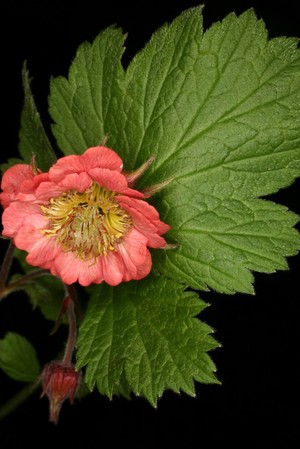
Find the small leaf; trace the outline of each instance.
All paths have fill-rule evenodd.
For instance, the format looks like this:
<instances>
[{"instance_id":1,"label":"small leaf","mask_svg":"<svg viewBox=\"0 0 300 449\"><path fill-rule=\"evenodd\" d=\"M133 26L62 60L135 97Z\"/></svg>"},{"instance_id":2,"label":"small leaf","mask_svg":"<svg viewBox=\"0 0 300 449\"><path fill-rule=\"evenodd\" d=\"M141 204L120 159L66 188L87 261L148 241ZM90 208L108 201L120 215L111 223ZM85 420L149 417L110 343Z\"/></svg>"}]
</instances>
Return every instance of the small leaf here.
<instances>
[{"instance_id":1,"label":"small leaf","mask_svg":"<svg viewBox=\"0 0 300 449\"><path fill-rule=\"evenodd\" d=\"M19 150L20 154L26 163L30 163L33 154L36 158L37 165L42 171L47 171L56 160L56 157L42 124L39 113L37 110L33 95L32 94L30 84L29 73L26 66L26 63L24 63L22 74L24 94L24 104L21 116L21 126L19 134Z\"/></svg>"},{"instance_id":2,"label":"small leaf","mask_svg":"<svg viewBox=\"0 0 300 449\"><path fill-rule=\"evenodd\" d=\"M30 301L34 307L38 306L44 317L49 320L56 321L60 312L65 293L63 285L59 278L54 276L50 275L35 278L22 286L21 289L25 291L28 294ZM25 273L35 272L36 268L28 264L25 259L27 252L16 249L15 252L15 256ZM67 321L65 317L63 321Z\"/></svg>"},{"instance_id":3,"label":"small leaf","mask_svg":"<svg viewBox=\"0 0 300 449\"><path fill-rule=\"evenodd\" d=\"M23 382L35 382L40 373L40 365L34 348L30 342L24 337L16 333L10 332L6 334L4 339L0 340L0 368L10 377L15 380Z\"/></svg>"},{"instance_id":4,"label":"small leaf","mask_svg":"<svg viewBox=\"0 0 300 449\"><path fill-rule=\"evenodd\" d=\"M35 279L30 283L24 285L24 291L29 295L30 301L35 308L37 305L40 310L45 318L52 321L56 321L59 315L65 293L62 284L59 279L52 276L45 276ZM67 322L67 318L63 318L63 322Z\"/></svg>"},{"instance_id":5,"label":"small leaf","mask_svg":"<svg viewBox=\"0 0 300 449\"><path fill-rule=\"evenodd\" d=\"M86 374L85 381L90 389L97 385L100 392L111 397L123 390L125 377L131 389L135 394L145 396L153 406L166 388L177 392L181 391L194 396L194 380L206 383L217 383L214 373L215 367L207 353L218 345L211 335L212 329L194 317L207 306L195 293L185 291L183 286L162 277L152 277L141 281L128 283L114 288L104 285L93 288L93 292L84 321L80 328L78 343L77 363L78 367L86 366Z\"/></svg>"}]
</instances>

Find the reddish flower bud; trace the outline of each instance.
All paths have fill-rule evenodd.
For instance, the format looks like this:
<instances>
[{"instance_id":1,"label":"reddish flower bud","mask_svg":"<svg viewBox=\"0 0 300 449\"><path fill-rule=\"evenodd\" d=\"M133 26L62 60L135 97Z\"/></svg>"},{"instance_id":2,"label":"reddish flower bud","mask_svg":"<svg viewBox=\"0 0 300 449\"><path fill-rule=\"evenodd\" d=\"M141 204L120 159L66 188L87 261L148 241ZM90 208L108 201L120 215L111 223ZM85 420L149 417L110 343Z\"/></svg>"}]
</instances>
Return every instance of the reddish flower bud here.
<instances>
[{"instance_id":1,"label":"reddish flower bud","mask_svg":"<svg viewBox=\"0 0 300 449\"><path fill-rule=\"evenodd\" d=\"M41 397L47 394L50 404L50 415L49 420L57 425L61 407L64 401L68 398L72 404L73 403L78 385L79 385L81 377L80 371L76 371L72 365L64 365L63 362L51 362L46 364L41 374L41 378L43 389Z\"/></svg>"}]
</instances>

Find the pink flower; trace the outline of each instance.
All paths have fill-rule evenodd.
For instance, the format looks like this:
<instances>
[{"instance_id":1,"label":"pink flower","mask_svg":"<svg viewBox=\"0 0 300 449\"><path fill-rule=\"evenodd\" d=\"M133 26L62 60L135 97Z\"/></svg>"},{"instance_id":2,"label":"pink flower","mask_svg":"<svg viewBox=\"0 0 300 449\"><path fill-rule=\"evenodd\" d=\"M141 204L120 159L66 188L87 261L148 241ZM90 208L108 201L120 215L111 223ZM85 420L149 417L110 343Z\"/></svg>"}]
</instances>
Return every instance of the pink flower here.
<instances>
[{"instance_id":1,"label":"pink flower","mask_svg":"<svg viewBox=\"0 0 300 449\"><path fill-rule=\"evenodd\" d=\"M76 371L72 364L67 366L60 362L50 362L44 367L40 377L43 389L42 396L47 395L50 403L50 416L49 420L57 425L62 403L69 397L71 404L73 404L76 392L81 379L81 371Z\"/></svg>"},{"instance_id":2,"label":"pink flower","mask_svg":"<svg viewBox=\"0 0 300 449\"><path fill-rule=\"evenodd\" d=\"M2 217L3 235L14 239L14 243L18 248L28 252L26 260L31 265L47 269L54 275L59 276L67 285L77 281L83 286L104 281L111 285L116 285L123 281L142 279L149 274L152 264L151 255L148 248L163 248L167 241L161 236L171 228L162 222L156 209L145 201L145 195L131 187L134 176L122 172L122 159L112 150L103 146L88 148L84 154L62 157L50 169L48 173L42 173L25 164L17 164L6 171L2 177L0 200L4 210Z\"/></svg>"}]
</instances>

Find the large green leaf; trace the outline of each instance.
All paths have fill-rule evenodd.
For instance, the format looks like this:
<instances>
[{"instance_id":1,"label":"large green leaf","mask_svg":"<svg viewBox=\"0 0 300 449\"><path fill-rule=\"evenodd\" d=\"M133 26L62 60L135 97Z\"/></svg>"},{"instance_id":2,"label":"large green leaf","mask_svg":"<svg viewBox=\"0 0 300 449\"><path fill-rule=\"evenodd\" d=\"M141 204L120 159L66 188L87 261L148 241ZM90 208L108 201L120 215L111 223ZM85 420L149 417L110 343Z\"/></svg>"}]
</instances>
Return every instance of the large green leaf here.
<instances>
[{"instance_id":1,"label":"large green leaf","mask_svg":"<svg viewBox=\"0 0 300 449\"><path fill-rule=\"evenodd\" d=\"M163 26L130 64L125 74L121 66L122 40L120 31L109 29L100 34L92 45L83 44L72 64L68 80L61 78L53 80L50 98L50 111L55 122L54 131L63 152L81 152L100 141L105 134L109 135L109 145L121 155L126 170L138 167L153 153L157 158L141 181L140 186L146 186L173 177L173 182L154 200L163 220L171 224L170 241L178 243L178 249L155 255L156 267L166 275L198 289L213 288L222 292L252 292L252 271L270 272L287 268L285 257L296 254L300 246L299 236L293 228L298 218L283 207L255 198L269 194L289 185L300 173L300 55L296 39L282 37L269 40L263 22L257 19L252 9L238 17L232 13L203 34L201 10L198 6L184 12L169 25Z\"/></svg>"},{"instance_id":2,"label":"large green leaf","mask_svg":"<svg viewBox=\"0 0 300 449\"><path fill-rule=\"evenodd\" d=\"M185 12L172 23L156 32L145 48L134 59L126 71L125 92L122 110L116 117L115 128L108 130L115 136L117 150L122 151L126 162L132 166L139 165L151 154L157 154L156 161L146 175L144 183L158 181L173 175L181 185L197 185L224 198L232 196L247 197L269 194L290 183L299 173L299 144L300 55L296 39L282 37L268 41L264 23L256 19L254 12L250 10L238 17L232 13L221 23L215 24L203 35L201 18L198 7Z\"/></svg>"},{"instance_id":3,"label":"large green leaf","mask_svg":"<svg viewBox=\"0 0 300 449\"><path fill-rule=\"evenodd\" d=\"M183 286L161 277L153 277L137 282L132 282L113 288L106 285L94 287L91 300L83 323L80 328L78 343L77 361L78 367L86 366L86 374L85 381L90 389L97 385L100 392L109 396L120 393L127 384L135 394L144 396L154 405L165 389L171 389L177 392L181 390L194 396L194 380L206 383L217 382L214 375L215 367L207 352L216 347L217 343L211 335L212 329L206 324L195 318L206 305L195 293L184 291Z\"/></svg>"}]
</instances>

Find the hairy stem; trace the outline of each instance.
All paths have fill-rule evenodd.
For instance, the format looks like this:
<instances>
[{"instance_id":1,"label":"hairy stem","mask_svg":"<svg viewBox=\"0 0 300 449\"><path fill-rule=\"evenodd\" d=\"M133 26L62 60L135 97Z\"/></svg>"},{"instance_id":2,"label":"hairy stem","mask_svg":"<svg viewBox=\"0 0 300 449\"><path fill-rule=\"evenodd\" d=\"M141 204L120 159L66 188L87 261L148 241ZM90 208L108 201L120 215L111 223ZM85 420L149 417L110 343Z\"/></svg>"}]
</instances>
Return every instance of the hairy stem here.
<instances>
[{"instance_id":1,"label":"hairy stem","mask_svg":"<svg viewBox=\"0 0 300 449\"><path fill-rule=\"evenodd\" d=\"M28 384L23 388L14 396L1 406L0 407L0 421L11 413L16 409L26 400L34 393L38 386L38 382L33 384Z\"/></svg>"},{"instance_id":2,"label":"hairy stem","mask_svg":"<svg viewBox=\"0 0 300 449\"><path fill-rule=\"evenodd\" d=\"M63 359L63 364L72 366L72 358L75 345L76 341L77 332L76 331L76 319L74 307L75 297L75 291L73 286L67 286L68 295L66 299L68 301L67 308L68 317L69 323L69 332L65 352Z\"/></svg>"},{"instance_id":3,"label":"hairy stem","mask_svg":"<svg viewBox=\"0 0 300 449\"><path fill-rule=\"evenodd\" d=\"M7 286L0 290L0 300L8 295L14 291L21 289L22 287L32 280L39 277L47 275L50 275L49 271L45 269L38 269L26 274L15 281L10 282Z\"/></svg>"},{"instance_id":4,"label":"hairy stem","mask_svg":"<svg viewBox=\"0 0 300 449\"><path fill-rule=\"evenodd\" d=\"M14 255L15 247L11 239L10 241L7 250L5 254L3 262L1 266L0 273L0 293L4 290L7 279L12 263Z\"/></svg>"}]
</instances>

